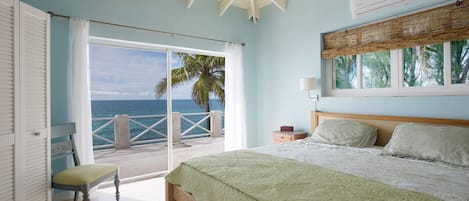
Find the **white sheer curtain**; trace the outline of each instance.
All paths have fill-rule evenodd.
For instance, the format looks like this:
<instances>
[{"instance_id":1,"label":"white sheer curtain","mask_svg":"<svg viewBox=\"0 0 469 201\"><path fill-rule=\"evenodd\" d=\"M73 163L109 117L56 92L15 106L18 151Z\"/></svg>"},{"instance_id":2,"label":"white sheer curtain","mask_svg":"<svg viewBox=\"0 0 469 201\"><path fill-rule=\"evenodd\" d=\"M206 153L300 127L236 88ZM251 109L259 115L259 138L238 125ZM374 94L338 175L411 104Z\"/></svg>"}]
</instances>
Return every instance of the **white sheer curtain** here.
<instances>
[{"instance_id":1,"label":"white sheer curtain","mask_svg":"<svg viewBox=\"0 0 469 201\"><path fill-rule=\"evenodd\" d=\"M238 44L227 43L225 46L225 151L228 151L246 148L247 146L246 112L243 71L242 45Z\"/></svg>"},{"instance_id":2,"label":"white sheer curtain","mask_svg":"<svg viewBox=\"0 0 469 201\"><path fill-rule=\"evenodd\" d=\"M76 128L77 132L75 136L75 141L81 164L87 164L94 163L93 148L92 136L91 113L90 90L89 69L88 48L89 20L77 19L71 18L69 28L69 41L68 64L68 107L69 121L76 123Z\"/></svg>"}]
</instances>

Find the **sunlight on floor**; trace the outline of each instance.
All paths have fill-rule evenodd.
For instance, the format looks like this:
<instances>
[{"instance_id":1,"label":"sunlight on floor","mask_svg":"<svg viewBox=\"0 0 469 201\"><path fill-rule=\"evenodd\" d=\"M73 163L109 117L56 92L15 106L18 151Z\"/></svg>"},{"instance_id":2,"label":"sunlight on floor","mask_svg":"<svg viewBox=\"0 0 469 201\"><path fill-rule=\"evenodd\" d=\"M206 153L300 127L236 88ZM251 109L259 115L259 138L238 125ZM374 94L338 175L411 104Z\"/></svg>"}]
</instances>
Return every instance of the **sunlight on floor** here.
<instances>
[{"instance_id":1,"label":"sunlight on floor","mask_svg":"<svg viewBox=\"0 0 469 201\"><path fill-rule=\"evenodd\" d=\"M156 178L147 180L124 184L120 186L120 201L165 201L165 185L163 177ZM91 200L96 201L115 201L115 188L113 187L106 188L100 189L92 193Z\"/></svg>"}]
</instances>

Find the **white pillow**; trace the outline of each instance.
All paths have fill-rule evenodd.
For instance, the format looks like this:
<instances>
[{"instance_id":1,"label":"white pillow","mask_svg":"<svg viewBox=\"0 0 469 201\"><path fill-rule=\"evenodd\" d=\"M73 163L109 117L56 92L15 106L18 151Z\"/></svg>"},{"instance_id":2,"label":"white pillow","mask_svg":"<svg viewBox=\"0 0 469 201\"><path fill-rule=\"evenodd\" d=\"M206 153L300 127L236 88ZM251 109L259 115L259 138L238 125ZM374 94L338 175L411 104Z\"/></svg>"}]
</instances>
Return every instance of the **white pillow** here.
<instances>
[{"instance_id":1,"label":"white pillow","mask_svg":"<svg viewBox=\"0 0 469 201\"><path fill-rule=\"evenodd\" d=\"M314 132L310 139L313 142L346 146L355 147L362 147L371 146L375 144L377 135L377 128L371 126L367 124L349 120L326 120L321 122Z\"/></svg>"},{"instance_id":2,"label":"white pillow","mask_svg":"<svg viewBox=\"0 0 469 201\"><path fill-rule=\"evenodd\" d=\"M439 161L462 166L469 166L469 127L448 126L424 124L406 123L397 126L394 131L391 139L384 149L383 154L404 157L410 157L427 160Z\"/></svg>"}]
</instances>

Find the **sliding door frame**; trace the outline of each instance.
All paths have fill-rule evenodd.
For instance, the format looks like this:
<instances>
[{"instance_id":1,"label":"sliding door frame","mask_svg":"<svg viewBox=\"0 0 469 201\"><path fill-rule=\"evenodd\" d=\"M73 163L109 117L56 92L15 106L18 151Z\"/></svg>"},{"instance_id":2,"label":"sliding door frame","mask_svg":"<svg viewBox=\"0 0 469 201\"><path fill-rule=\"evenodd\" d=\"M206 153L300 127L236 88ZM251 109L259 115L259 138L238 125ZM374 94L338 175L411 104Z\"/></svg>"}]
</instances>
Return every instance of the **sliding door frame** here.
<instances>
[{"instance_id":1,"label":"sliding door frame","mask_svg":"<svg viewBox=\"0 0 469 201\"><path fill-rule=\"evenodd\" d=\"M157 172L144 175L140 176L133 177L123 180L127 181L131 181L143 179L153 177L157 175L165 174L174 169L173 164L173 138L170 132L173 130L172 117L172 89L171 82L172 60L172 56L173 52L180 52L192 54L200 54L204 55L221 57L225 57L225 53L223 52L210 51L190 48L179 47L175 46L161 45L131 41L122 40L99 37L95 37L91 36L89 39L89 44L93 44L135 49L153 51L166 52L167 56L167 67L166 65L167 73L167 107L167 126L168 158L168 166L166 171Z\"/></svg>"}]
</instances>

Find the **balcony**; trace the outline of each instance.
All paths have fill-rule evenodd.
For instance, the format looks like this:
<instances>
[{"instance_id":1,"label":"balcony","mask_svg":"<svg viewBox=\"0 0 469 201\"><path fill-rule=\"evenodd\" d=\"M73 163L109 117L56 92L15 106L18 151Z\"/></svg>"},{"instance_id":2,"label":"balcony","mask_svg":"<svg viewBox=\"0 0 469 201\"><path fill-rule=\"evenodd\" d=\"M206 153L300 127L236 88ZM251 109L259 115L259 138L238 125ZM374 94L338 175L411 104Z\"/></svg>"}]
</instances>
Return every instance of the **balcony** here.
<instances>
[{"instance_id":1,"label":"balcony","mask_svg":"<svg viewBox=\"0 0 469 201\"><path fill-rule=\"evenodd\" d=\"M143 175L154 175L166 171L168 166L167 135L166 127L167 123L167 115L145 115L139 116L117 115L112 117L93 118L94 155L96 163L113 163L119 165L121 178L134 178ZM173 140L173 161L174 165L194 157L223 152L224 148L224 113L220 111L213 111L208 113L180 113L176 112L172 113L172 122L173 128L171 133ZM206 124L211 122L208 130Z\"/></svg>"}]
</instances>

